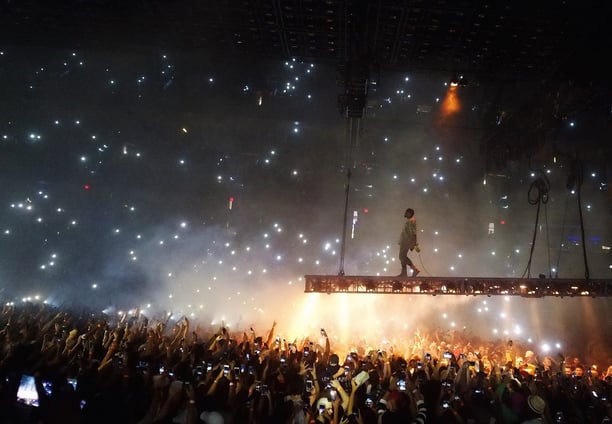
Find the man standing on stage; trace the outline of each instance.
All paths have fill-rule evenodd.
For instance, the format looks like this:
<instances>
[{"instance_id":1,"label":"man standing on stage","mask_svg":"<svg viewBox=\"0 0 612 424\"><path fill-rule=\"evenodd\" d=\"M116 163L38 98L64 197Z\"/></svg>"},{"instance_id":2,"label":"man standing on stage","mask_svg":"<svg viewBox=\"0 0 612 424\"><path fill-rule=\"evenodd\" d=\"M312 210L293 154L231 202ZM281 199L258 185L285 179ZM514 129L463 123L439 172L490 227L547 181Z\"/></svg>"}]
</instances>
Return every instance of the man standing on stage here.
<instances>
[{"instance_id":1,"label":"man standing on stage","mask_svg":"<svg viewBox=\"0 0 612 424\"><path fill-rule=\"evenodd\" d=\"M406 222L401 233L399 243L400 247L399 252L399 257L402 268L401 273L397 276L402 277L407 277L407 265L412 269L412 277L416 277L420 271L413 263L408 256L408 252L417 248L417 227L416 223L415 212L412 208L408 208L405 212L404 217L406 218Z\"/></svg>"}]
</instances>

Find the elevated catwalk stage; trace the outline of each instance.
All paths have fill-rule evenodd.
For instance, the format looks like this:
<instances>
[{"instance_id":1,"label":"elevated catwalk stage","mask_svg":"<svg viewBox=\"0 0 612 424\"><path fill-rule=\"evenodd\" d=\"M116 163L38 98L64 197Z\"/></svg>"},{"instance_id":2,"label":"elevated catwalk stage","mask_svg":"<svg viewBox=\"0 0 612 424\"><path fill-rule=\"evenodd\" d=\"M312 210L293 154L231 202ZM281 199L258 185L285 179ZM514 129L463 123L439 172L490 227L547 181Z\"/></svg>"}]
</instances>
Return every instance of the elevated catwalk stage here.
<instances>
[{"instance_id":1,"label":"elevated catwalk stage","mask_svg":"<svg viewBox=\"0 0 612 424\"><path fill-rule=\"evenodd\" d=\"M305 293L365 293L426 295L503 296L516 296L537 298L546 296L563 297L612 297L612 280L601 280L529 278L520 278L420 277L367 276L327 275L305 275Z\"/></svg>"}]
</instances>

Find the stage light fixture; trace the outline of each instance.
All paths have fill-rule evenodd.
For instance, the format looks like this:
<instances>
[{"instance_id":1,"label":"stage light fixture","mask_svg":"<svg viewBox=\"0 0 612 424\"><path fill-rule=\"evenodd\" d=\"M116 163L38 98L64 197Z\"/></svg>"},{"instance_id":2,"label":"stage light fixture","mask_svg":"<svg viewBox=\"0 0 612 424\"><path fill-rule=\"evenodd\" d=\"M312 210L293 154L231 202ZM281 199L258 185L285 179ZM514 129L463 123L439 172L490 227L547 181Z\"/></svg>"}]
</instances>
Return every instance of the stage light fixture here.
<instances>
[{"instance_id":1,"label":"stage light fixture","mask_svg":"<svg viewBox=\"0 0 612 424\"><path fill-rule=\"evenodd\" d=\"M461 74L459 74L454 76L450 79L449 84L452 87L462 86L466 86L467 84L467 79Z\"/></svg>"}]
</instances>

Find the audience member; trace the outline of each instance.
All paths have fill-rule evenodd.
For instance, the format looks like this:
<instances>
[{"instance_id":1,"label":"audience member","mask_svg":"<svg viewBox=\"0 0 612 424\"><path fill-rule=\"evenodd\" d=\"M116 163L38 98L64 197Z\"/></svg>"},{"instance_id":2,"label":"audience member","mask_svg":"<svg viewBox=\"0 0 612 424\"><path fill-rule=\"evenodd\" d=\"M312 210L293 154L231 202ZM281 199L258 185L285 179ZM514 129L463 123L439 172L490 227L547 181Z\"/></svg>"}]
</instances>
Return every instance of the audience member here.
<instances>
[{"instance_id":1,"label":"audience member","mask_svg":"<svg viewBox=\"0 0 612 424\"><path fill-rule=\"evenodd\" d=\"M380 350L358 346L348 352L333 347L325 329L320 330L323 343L315 343L316 338L290 342L276 335L276 321L266 334L258 335L253 329L232 333L227 327L194 329L186 317L172 323L168 316L163 319L123 315L115 321L108 317L55 309L45 305L25 304L18 307L6 305L0 313L0 422L9 424L32 423L221 424L314 424L472 423L601 423L611 418L610 395L612 368L585 367L577 357L567 360L544 356L541 363L534 350L523 350L514 342L484 343L450 334L444 341L437 335L418 334L418 342L404 353L396 346L380 346Z\"/></svg>"}]
</instances>

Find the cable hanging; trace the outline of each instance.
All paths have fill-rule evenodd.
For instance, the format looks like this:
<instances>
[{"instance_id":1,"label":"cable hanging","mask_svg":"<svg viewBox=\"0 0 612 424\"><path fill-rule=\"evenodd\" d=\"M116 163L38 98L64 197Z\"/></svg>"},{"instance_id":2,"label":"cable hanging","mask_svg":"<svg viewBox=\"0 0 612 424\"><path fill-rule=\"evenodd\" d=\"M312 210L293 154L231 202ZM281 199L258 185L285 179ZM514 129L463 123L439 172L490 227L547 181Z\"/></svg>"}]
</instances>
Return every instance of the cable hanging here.
<instances>
[{"instance_id":1,"label":"cable hanging","mask_svg":"<svg viewBox=\"0 0 612 424\"><path fill-rule=\"evenodd\" d=\"M561 254L563 246L564 238L564 232L566 223L566 219L569 202L569 192L566 198L565 205L563 215L561 227L561 234L559 238L559 246L555 268L556 269L555 274L555 278L559 277L558 276L558 271L560 266Z\"/></svg>"},{"instance_id":2,"label":"cable hanging","mask_svg":"<svg viewBox=\"0 0 612 424\"><path fill-rule=\"evenodd\" d=\"M528 201L530 205L537 205L536 215L534 229L528 262L525 270L522 275L522 279L526 275L530 279L531 267L539 223L540 208L543 203L545 206L549 199L549 195L550 183L544 174L533 181L528 190Z\"/></svg>"},{"instance_id":3,"label":"cable hanging","mask_svg":"<svg viewBox=\"0 0 612 424\"><path fill-rule=\"evenodd\" d=\"M583 164L578 160L576 159L571 162L570 171L566 186L569 191L575 189L577 195L577 199L579 216L581 236L583 258L585 270L585 279L589 281L590 277L586 248L586 243L584 227L584 222L582 208L581 190L583 182Z\"/></svg>"}]
</instances>

